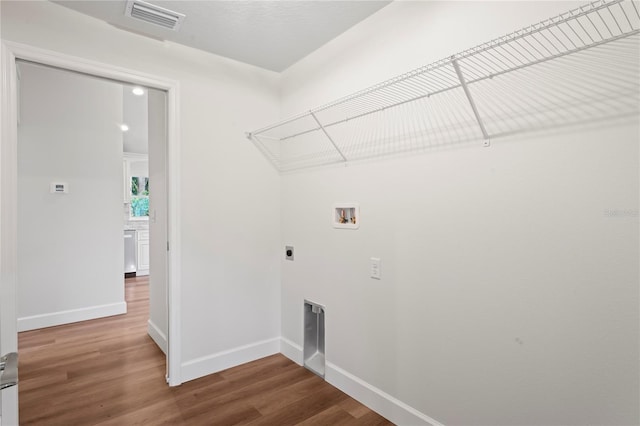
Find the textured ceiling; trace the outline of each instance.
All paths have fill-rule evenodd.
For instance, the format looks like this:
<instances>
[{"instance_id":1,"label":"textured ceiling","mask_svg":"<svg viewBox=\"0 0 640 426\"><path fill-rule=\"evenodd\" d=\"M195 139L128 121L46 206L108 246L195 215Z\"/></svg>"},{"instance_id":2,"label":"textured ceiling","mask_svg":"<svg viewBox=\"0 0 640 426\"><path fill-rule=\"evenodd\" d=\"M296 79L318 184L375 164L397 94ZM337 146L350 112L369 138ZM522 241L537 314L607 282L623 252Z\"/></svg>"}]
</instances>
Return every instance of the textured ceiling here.
<instances>
[{"instance_id":1,"label":"textured ceiling","mask_svg":"<svg viewBox=\"0 0 640 426\"><path fill-rule=\"evenodd\" d=\"M386 5L391 1L201 1L149 1L150 3L187 15L179 31L175 32L124 15L126 0L93 1L55 0L56 3L107 22L118 27L163 40L167 40L206 51L277 72L282 71Z\"/></svg>"}]
</instances>

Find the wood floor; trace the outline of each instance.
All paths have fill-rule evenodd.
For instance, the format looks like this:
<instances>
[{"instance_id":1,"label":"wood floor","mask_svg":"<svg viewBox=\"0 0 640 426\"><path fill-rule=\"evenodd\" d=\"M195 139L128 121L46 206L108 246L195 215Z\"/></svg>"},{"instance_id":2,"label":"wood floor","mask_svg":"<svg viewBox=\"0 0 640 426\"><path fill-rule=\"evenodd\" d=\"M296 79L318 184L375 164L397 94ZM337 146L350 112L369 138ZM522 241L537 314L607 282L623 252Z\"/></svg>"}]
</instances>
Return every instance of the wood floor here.
<instances>
[{"instance_id":1,"label":"wood floor","mask_svg":"<svg viewBox=\"0 0 640 426\"><path fill-rule=\"evenodd\" d=\"M171 388L165 384L165 357L146 333L148 314L148 282L145 276L126 280L127 315L19 333L20 373L19 397L21 424L60 425L236 425L391 425L388 421L308 371L280 355L275 355Z\"/></svg>"}]
</instances>

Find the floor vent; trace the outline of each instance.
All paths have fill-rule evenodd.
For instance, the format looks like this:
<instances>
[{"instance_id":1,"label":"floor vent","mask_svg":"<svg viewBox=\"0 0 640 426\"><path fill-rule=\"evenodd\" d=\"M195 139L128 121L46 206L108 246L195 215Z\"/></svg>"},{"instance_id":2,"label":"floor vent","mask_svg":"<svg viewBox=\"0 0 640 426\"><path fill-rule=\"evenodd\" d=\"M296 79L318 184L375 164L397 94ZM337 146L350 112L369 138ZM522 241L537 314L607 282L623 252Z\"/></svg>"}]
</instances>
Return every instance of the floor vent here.
<instances>
[{"instance_id":1,"label":"floor vent","mask_svg":"<svg viewBox=\"0 0 640 426\"><path fill-rule=\"evenodd\" d=\"M125 15L126 16L137 19L175 31L177 31L186 15L164 8L139 0L129 0L127 4Z\"/></svg>"}]
</instances>

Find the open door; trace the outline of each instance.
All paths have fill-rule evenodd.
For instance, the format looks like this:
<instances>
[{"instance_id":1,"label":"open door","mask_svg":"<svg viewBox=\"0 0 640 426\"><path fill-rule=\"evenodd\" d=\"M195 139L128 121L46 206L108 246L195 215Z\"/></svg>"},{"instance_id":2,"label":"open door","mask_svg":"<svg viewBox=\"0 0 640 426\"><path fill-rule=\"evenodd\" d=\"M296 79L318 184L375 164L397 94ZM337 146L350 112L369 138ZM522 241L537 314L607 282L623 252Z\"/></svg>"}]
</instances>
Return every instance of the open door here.
<instances>
[{"instance_id":1,"label":"open door","mask_svg":"<svg viewBox=\"0 0 640 426\"><path fill-rule=\"evenodd\" d=\"M0 358L10 353L17 352L17 325L15 311L15 282L17 263L15 256L15 205L7 205L5 195L8 177L5 165L7 159L4 150L0 150L0 157L3 161L0 166L2 170L1 185L3 196L0 202L0 235L2 235L0 246ZM3 387L0 391L0 425L9 426L18 425L18 386ZM4 369L7 368L6 375L13 375L18 373L9 370L18 367L1 361L0 374L4 375ZM0 376L0 383L2 383L2 376Z\"/></svg>"},{"instance_id":2,"label":"open door","mask_svg":"<svg viewBox=\"0 0 640 426\"><path fill-rule=\"evenodd\" d=\"M11 290L3 273L2 281L0 283L0 355L0 389L0 425L9 426L18 426L18 397L17 374L17 330L15 318L11 318L14 306ZM4 268L4 261L0 267Z\"/></svg>"},{"instance_id":3,"label":"open door","mask_svg":"<svg viewBox=\"0 0 640 426\"><path fill-rule=\"evenodd\" d=\"M149 200L150 263L149 290L150 294L149 307L148 333L164 353L168 353L168 228L167 165L167 95L165 91L154 89L148 89L148 144L150 195Z\"/></svg>"},{"instance_id":4,"label":"open door","mask_svg":"<svg viewBox=\"0 0 640 426\"><path fill-rule=\"evenodd\" d=\"M16 104L17 100L17 75L14 59L4 44L1 49L3 78L0 87L0 110L1 122L0 133L2 141L0 145L0 299L0 356L13 352L17 352L17 331L15 295L17 266L16 248L17 240L17 214L15 202L10 202L16 199L16 144L10 143L15 137L17 130ZM11 386L0 391L0 424L6 426L18 425L18 386Z\"/></svg>"},{"instance_id":5,"label":"open door","mask_svg":"<svg viewBox=\"0 0 640 426\"><path fill-rule=\"evenodd\" d=\"M5 404L6 409L10 411L9 415L5 415L5 419L10 416L15 418L14 405L11 401L17 389L18 377L18 359L17 352L10 352L0 358L0 391L7 395L6 399L8 400ZM11 424L17 424L17 420L11 419ZM0 413L0 426L2 423L2 416Z\"/></svg>"}]
</instances>

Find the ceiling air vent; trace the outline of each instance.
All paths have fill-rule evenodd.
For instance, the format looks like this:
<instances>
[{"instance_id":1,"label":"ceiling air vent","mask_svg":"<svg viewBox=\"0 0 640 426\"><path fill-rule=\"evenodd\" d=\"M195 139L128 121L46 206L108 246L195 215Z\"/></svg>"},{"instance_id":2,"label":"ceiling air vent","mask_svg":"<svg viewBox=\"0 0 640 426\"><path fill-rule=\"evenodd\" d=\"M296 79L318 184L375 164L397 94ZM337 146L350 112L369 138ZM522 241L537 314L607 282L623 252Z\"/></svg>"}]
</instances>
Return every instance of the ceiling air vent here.
<instances>
[{"instance_id":1,"label":"ceiling air vent","mask_svg":"<svg viewBox=\"0 0 640 426\"><path fill-rule=\"evenodd\" d=\"M176 31L178 30L185 16L186 15L164 8L139 0L129 0L127 4L125 15L137 19L156 25Z\"/></svg>"}]
</instances>

